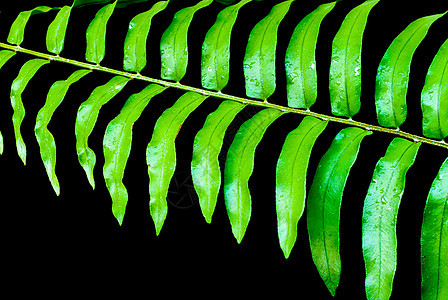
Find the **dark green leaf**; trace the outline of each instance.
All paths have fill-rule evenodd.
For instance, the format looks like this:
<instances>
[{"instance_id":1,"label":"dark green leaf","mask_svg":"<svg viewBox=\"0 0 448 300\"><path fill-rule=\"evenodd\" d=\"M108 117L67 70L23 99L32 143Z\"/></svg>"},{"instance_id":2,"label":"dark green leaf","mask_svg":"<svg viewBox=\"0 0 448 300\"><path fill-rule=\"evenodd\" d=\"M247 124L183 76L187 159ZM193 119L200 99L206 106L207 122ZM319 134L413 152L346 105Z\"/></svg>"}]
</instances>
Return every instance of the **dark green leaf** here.
<instances>
[{"instance_id":1,"label":"dark green leaf","mask_svg":"<svg viewBox=\"0 0 448 300\"><path fill-rule=\"evenodd\" d=\"M357 157L361 142L365 136L373 133L356 127L349 127L340 131L336 136L327 152L323 156L317 168L307 201L307 224L310 244L313 260L321 277L324 281L331 294L334 296L339 283L341 268L341 262L339 252L339 231L340 209L344 190L349 173Z\"/></svg>"},{"instance_id":2,"label":"dark green leaf","mask_svg":"<svg viewBox=\"0 0 448 300\"><path fill-rule=\"evenodd\" d=\"M438 174L431 187L427 200L424 212L421 236L421 258L422 280L422 300L439 300L448 299L448 158L443 164Z\"/></svg>"}]
</instances>

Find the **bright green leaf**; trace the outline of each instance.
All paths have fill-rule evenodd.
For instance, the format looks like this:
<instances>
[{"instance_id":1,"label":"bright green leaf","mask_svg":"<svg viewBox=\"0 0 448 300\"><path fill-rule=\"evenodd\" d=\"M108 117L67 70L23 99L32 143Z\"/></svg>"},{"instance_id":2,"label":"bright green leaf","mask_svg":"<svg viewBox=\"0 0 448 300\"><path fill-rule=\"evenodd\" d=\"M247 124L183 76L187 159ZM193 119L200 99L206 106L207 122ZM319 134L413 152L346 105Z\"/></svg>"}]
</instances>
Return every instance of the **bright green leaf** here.
<instances>
[{"instance_id":1,"label":"bright green leaf","mask_svg":"<svg viewBox=\"0 0 448 300\"><path fill-rule=\"evenodd\" d=\"M251 213L251 197L248 185L249 179L253 171L254 157L256 148L270 124L284 113L275 109L268 108L261 111L247 121L243 123L236 134L231 145L228 150L227 155L224 172L224 195L227 212L231 225L233 234L239 244L241 242L249 222Z\"/></svg>"},{"instance_id":2,"label":"bright green leaf","mask_svg":"<svg viewBox=\"0 0 448 300\"><path fill-rule=\"evenodd\" d=\"M371 10L380 0L369 0L354 8L348 13L343 22L333 41L329 83L330 87L330 94L332 113L337 116L342 116L351 118L359 112L361 105L361 61L362 43L363 35L369 14Z\"/></svg>"},{"instance_id":3,"label":"bright green leaf","mask_svg":"<svg viewBox=\"0 0 448 300\"><path fill-rule=\"evenodd\" d=\"M149 176L150 212L155 225L156 233L158 236L162 227L167 214L167 197L169 185L175 170L176 162L175 139L182 125L188 116L208 97L194 92L187 92L177 100L172 107L164 111L157 121L152 136L151 140L147 146L146 155Z\"/></svg>"},{"instance_id":4,"label":"bright green leaf","mask_svg":"<svg viewBox=\"0 0 448 300\"><path fill-rule=\"evenodd\" d=\"M307 116L302 121L299 126L288 134L282 148L276 167L276 187L275 192L278 235L280 246L283 251L285 258L288 258L296 240L297 234L297 224L302 215L305 208L306 180L308 164L312 149L316 140L326 127L328 122L313 117Z\"/></svg>"},{"instance_id":5,"label":"bright green leaf","mask_svg":"<svg viewBox=\"0 0 448 300\"><path fill-rule=\"evenodd\" d=\"M362 223L362 246L366 272L365 286L368 300L387 300L391 296L397 261L397 247L396 226L399 207L405 186L405 177L408 170L414 162L420 143L416 143L400 138L395 138L389 146L384 157L379 160L375 168L371 182L364 203Z\"/></svg>"},{"instance_id":6,"label":"bright green leaf","mask_svg":"<svg viewBox=\"0 0 448 300\"><path fill-rule=\"evenodd\" d=\"M267 16L255 25L250 34L246 50L243 64L245 77L246 93L248 97L265 100L274 93L276 86L276 69L275 64L278 26L285 16L294 0L288 0L275 5Z\"/></svg>"},{"instance_id":7,"label":"bright green leaf","mask_svg":"<svg viewBox=\"0 0 448 300\"><path fill-rule=\"evenodd\" d=\"M68 23L72 7L64 6L58 13L54 20L49 26L47 32L46 38L46 42L47 50L52 53L59 55L62 51L64 47L65 36Z\"/></svg>"}]
</instances>

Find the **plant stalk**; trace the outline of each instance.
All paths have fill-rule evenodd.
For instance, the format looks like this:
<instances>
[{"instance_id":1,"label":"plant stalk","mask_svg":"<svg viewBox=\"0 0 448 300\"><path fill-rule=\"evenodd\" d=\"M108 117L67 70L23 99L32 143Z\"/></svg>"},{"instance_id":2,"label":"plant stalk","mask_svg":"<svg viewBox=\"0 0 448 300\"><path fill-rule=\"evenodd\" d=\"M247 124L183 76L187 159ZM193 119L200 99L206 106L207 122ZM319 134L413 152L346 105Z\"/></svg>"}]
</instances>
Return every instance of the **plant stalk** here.
<instances>
[{"instance_id":1,"label":"plant stalk","mask_svg":"<svg viewBox=\"0 0 448 300\"><path fill-rule=\"evenodd\" d=\"M317 113L307 110L282 106L265 101L255 100L203 89L184 85L178 83L147 77L140 74L126 72L109 68L94 64L82 62L53 55L39 52L0 42L0 47L17 52L23 53L50 60L73 65L81 68L94 70L104 72L129 78L139 80L187 91L194 92L208 96L221 99L235 101L245 104L268 108L272 108L286 112L315 117L320 119L362 128L371 131L387 133L409 139L415 142L419 142L448 149L448 143L442 140L440 141L431 139L408 133L403 131L365 123L353 120Z\"/></svg>"}]
</instances>

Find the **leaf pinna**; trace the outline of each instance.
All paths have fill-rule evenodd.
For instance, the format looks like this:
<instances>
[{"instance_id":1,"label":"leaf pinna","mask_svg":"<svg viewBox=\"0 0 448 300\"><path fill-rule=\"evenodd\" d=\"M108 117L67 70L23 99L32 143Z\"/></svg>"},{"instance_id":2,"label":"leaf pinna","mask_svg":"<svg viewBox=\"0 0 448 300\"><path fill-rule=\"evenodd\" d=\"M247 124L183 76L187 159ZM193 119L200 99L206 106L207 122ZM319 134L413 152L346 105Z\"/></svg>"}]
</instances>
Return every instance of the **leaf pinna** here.
<instances>
[{"instance_id":1,"label":"leaf pinna","mask_svg":"<svg viewBox=\"0 0 448 300\"><path fill-rule=\"evenodd\" d=\"M51 118L63 101L78 100L72 91L85 84L84 76L93 84L89 98L79 105L74 126L75 154L91 185L95 188L94 169L97 159L94 142L89 148L89 139L102 137L102 175L111 199L111 212L121 230L127 230L127 219L134 216L124 174L131 154L134 125L146 109L147 115L157 119L153 128L143 126L147 134L146 161L149 198L146 202L158 236L166 220L171 180L176 174L176 151L191 155L191 193L196 192L199 205L195 213L201 211L206 223L225 217L230 221L223 221L238 243L245 237L252 215L252 197L261 184L250 180L253 172L265 172L264 199L253 199L272 209L274 241L279 243L278 255L288 258L303 240L299 220L305 216L312 259L329 295L345 297L344 293L350 285L340 285L344 277L345 251L357 251L364 259L366 299L391 299L401 246L397 241L397 224L399 204L411 193L414 201L402 202L411 207L426 197L425 210L421 204L420 252L421 299L447 300L448 294L448 161L443 151L433 152L438 167L445 160L430 188L421 179L413 182L419 191L429 191L428 196L405 191L405 181L408 171L423 180L432 163L424 149L418 153L421 145L445 151L448 145L444 140L448 135L448 43L443 36L444 26L431 25L447 13L435 14L415 20L393 40L376 69L375 92L363 91L363 102L375 98L375 110L379 125L353 120L361 108L361 86L368 83L369 75L361 78L363 38L368 18L388 27L390 18L382 19L382 5L388 1L372 0L361 1L344 16L338 15L347 3L330 2L301 9L305 2L284 0L268 7L268 1L234 0L193 0L176 11L172 0L75 0L71 6L54 7L40 6L21 12L10 27L6 42L0 42L0 68L7 75L16 63L18 72L11 77L10 97L12 108L11 142L15 142L20 159L25 163L26 157L26 125L24 102L32 94L36 98L35 88L50 74L68 74L61 78L52 78L45 102L35 117L34 131L45 171L57 196L62 192L56 172L56 141L49 129ZM430 29L442 31L442 37L433 48L438 51L429 67L420 97L421 113L416 122L424 135L399 130L407 117L407 93L412 57ZM71 32L85 27L67 25L77 19L76 14L86 12L90 5L95 15L86 27L84 61L60 56L71 37ZM29 22L47 20L49 25L34 28L34 34L41 29L44 53L22 47ZM359 250L348 242L344 218L353 213L354 203L362 210L362 218L358 218L360 234L350 236L359 242ZM123 90L137 87L138 82L145 84L126 99L117 99L115 114L113 107L100 117L99 110ZM385 143L378 134L367 139L370 147L362 147L364 138L375 133L382 133L392 139L385 155L374 164L375 147L384 148ZM193 112L195 120L183 128L195 136L192 144L176 145L176 139L182 126ZM344 214L343 194L357 189L365 198L364 203L351 201L349 214ZM263 155L269 154L271 161L261 158L264 164L276 163L276 168L254 168L256 150L263 138ZM327 53L328 96L318 84L320 69L326 62L315 53ZM325 33L327 20L334 28L335 36L326 43L327 48L317 52L319 34ZM158 62L147 46L160 50L160 79L140 74L145 70L152 71ZM112 18L118 9L136 3L135 8L143 11L127 18ZM116 48L122 55L117 61L119 69L103 66L105 56L114 54L109 48ZM160 101L173 101L172 105L159 115L153 105L160 105ZM428 169L411 169L418 154ZM353 181L361 172L371 176L367 182ZM109 47L120 35L123 40L118 47ZM96 71L109 76L100 84ZM62 70L67 64L75 68L69 74ZM312 111L327 106L329 114ZM33 59L21 61L18 55L30 55ZM297 128L285 133L291 120ZM172 97L176 89L183 93L177 100ZM247 110L255 107L257 113L248 117ZM231 139L230 147L222 152L223 144ZM238 66L241 92L244 96L238 96ZM279 126L266 131L277 118ZM3 137L0 133L0 154L3 153ZM250 21L252 27L239 29ZM115 30L123 22L123 32ZM37 72L51 62L45 72ZM137 158L145 169L143 157ZM293 117L302 116L300 124ZM199 26L192 27L193 17ZM10 136L5 135L6 148ZM1 128L7 135L9 128ZM101 190L102 179L96 189ZM132 169L131 176L139 175Z\"/></svg>"}]
</instances>

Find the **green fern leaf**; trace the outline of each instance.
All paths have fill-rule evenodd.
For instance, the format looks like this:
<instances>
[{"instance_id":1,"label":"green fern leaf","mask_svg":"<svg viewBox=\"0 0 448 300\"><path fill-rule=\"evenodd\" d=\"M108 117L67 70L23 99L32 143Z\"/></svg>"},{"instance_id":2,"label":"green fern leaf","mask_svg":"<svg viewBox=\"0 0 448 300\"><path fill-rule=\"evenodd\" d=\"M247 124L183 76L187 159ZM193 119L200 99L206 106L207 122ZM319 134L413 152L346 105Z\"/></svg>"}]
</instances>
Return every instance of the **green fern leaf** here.
<instances>
[{"instance_id":1,"label":"green fern leaf","mask_svg":"<svg viewBox=\"0 0 448 300\"><path fill-rule=\"evenodd\" d=\"M303 213L305 206L306 182L306 177L309 160L314 143L327 126L328 121L323 121L316 118L307 116L303 120L297 128L289 133L284 143L277 163L276 172L276 206L278 234L280 246L283 251L285 258L288 258L296 240L297 234L297 225Z\"/></svg>"},{"instance_id":2,"label":"green fern leaf","mask_svg":"<svg viewBox=\"0 0 448 300\"><path fill-rule=\"evenodd\" d=\"M104 58L105 54L106 30L107 24L115 8L117 1L108 4L99 10L94 18L89 25L86 32L86 38L87 44L85 57L86 61L93 63L100 64Z\"/></svg>"},{"instance_id":3,"label":"green fern leaf","mask_svg":"<svg viewBox=\"0 0 448 300\"><path fill-rule=\"evenodd\" d=\"M372 180L368 190L363 209L362 238L362 245L366 271L366 294L368 300L379 300L388 299L391 295L397 260L397 249L396 226L398 211L405 185L405 177L408 170L414 162L420 143L416 143L400 138L395 138L389 146L384 157L379 160L375 168Z\"/></svg>"},{"instance_id":4,"label":"green fern leaf","mask_svg":"<svg viewBox=\"0 0 448 300\"><path fill-rule=\"evenodd\" d=\"M124 47L124 70L132 72L140 73L147 63L146 54L147 54L146 47L147 38L149 33L152 18L158 13L164 10L170 1L160 1L155 3L151 9L146 12L140 14L133 18L130 23L128 32L126 36Z\"/></svg>"},{"instance_id":5,"label":"green fern leaf","mask_svg":"<svg viewBox=\"0 0 448 300\"><path fill-rule=\"evenodd\" d=\"M354 127L349 127L342 130L337 134L328 150L321 159L316 171L307 200L307 225L310 244L313 260L320 274L333 297L339 284L341 269L341 262L339 252L339 230L340 210L343 192L351 168L356 160L361 143L364 137L373 133L362 129Z\"/></svg>"},{"instance_id":6,"label":"green fern leaf","mask_svg":"<svg viewBox=\"0 0 448 300\"><path fill-rule=\"evenodd\" d=\"M216 22L214 24L207 33L202 46L201 72L202 86L205 88L213 90L220 91L227 85L229 79L230 59L230 38L233 26L236 20L240 8L253 0L241 0L238 4L225 8L218 14Z\"/></svg>"},{"instance_id":7,"label":"green fern leaf","mask_svg":"<svg viewBox=\"0 0 448 300\"><path fill-rule=\"evenodd\" d=\"M64 6L58 13L54 20L49 26L47 32L46 38L46 42L47 50L52 53L59 55L63 51L64 45L65 37L69 19L71 13L72 7L68 6Z\"/></svg>"},{"instance_id":8,"label":"green fern leaf","mask_svg":"<svg viewBox=\"0 0 448 300\"><path fill-rule=\"evenodd\" d=\"M41 156L43 162L49 179L56 194L59 196L60 190L59 182L55 173L56 157L56 145L53 136L47 127L55 111L62 102L70 86L78 81L83 77L92 72L89 70L77 70L66 80L58 81L53 84L49 90L45 104L38 113L36 118L35 135L39 145Z\"/></svg>"},{"instance_id":9,"label":"green fern leaf","mask_svg":"<svg viewBox=\"0 0 448 300\"><path fill-rule=\"evenodd\" d=\"M162 35L160 47L162 63L161 70L161 78L178 82L185 76L188 63L188 50L187 37L188 29L195 13L199 10L211 4L214 0L203 0L194 6L188 7L181 10L176 13L171 24Z\"/></svg>"},{"instance_id":10,"label":"green fern leaf","mask_svg":"<svg viewBox=\"0 0 448 300\"><path fill-rule=\"evenodd\" d=\"M202 129L196 135L194 141L192 162L191 163L191 171L193 183L196 191L199 197L199 203L204 217L207 223L211 223L212 216L215 208L221 183L221 173L218 158L222 145L226 130L235 117L245 106L245 105L232 101L225 101L220 104L217 110L212 113L208 116Z\"/></svg>"},{"instance_id":11,"label":"green fern leaf","mask_svg":"<svg viewBox=\"0 0 448 300\"><path fill-rule=\"evenodd\" d=\"M275 63L278 27L280 23L286 15L293 0L288 0L274 6L269 14L263 19L255 25L250 34L243 63L246 88L246 95L253 98L265 100L274 93L276 86Z\"/></svg>"},{"instance_id":12,"label":"green fern leaf","mask_svg":"<svg viewBox=\"0 0 448 300\"><path fill-rule=\"evenodd\" d=\"M361 62L362 40L368 16L371 10L380 0L368 0L350 11L345 18L333 41L332 50L332 57L330 71L330 96L332 111L333 115L351 118L359 112L361 105L360 96L361 98Z\"/></svg>"},{"instance_id":13,"label":"green fern leaf","mask_svg":"<svg viewBox=\"0 0 448 300\"><path fill-rule=\"evenodd\" d=\"M304 18L297 26L294 31L288 46L285 59L287 82L287 92L288 106L296 108L308 109L316 102L317 96L317 78L315 52L319 30L321 23L325 17L335 6L336 2L326 4L322 4L315 10Z\"/></svg>"},{"instance_id":14,"label":"green fern leaf","mask_svg":"<svg viewBox=\"0 0 448 300\"><path fill-rule=\"evenodd\" d=\"M4 65L4 64L10 60L16 53L12 51L6 50L1 50L0 53L0 70ZM3 136L0 131L0 155L3 154L4 146L3 140Z\"/></svg>"},{"instance_id":15,"label":"green fern leaf","mask_svg":"<svg viewBox=\"0 0 448 300\"><path fill-rule=\"evenodd\" d=\"M440 300L448 298L448 158L442 165L438 174L431 187L427 200L424 212L421 233L421 259L422 281L422 300L430 300L428 299Z\"/></svg>"},{"instance_id":16,"label":"green fern leaf","mask_svg":"<svg viewBox=\"0 0 448 300\"><path fill-rule=\"evenodd\" d=\"M10 29L10 31L7 39L8 43L20 46L24 39L24 34L25 28L29 19L33 15L48 12L55 9L60 9L58 8L54 8L46 6L39 6L31 10L21 12L15 20Z\"/></svg>"},{"instance_id":17,"label":"green fern leaf","mask_svg":"<svg viewBox=\"0 0 448 300\"><path fill-rule=\"evenodd\" d=\"M155 125L151 140L148 145L146 151L146 158L149 176L150 212L155 225L156 234L159 235L167 214L167 204L166 200L168 192L169 185L175 169L176 164L175 139L182 125L186 119L207 97L207 96L192 92L187 92L177 100L175 104L160 116Z\"/></svg>"},{"instance_id":18,"label":"green fern leaf","mask_svg":"<svg viewBox=\"0 0 448 300\"><path fill-rule=\"evenodd\" d=\"M50 61L41 59L32 59L34 60L27 61L22 67L19 74L13 82L11 88L11 93L10 98L12 107L14 111L12 119L13 123L16 142L16 146L18 154L25 166L26 164L26 146L23 140L20 128L24 118L25 114L25 110L22 99L22 94L26 87L29 82L34 76L41 67L51 62Z\"/></svg>"},{"instance_id":19,"label":"green fern leaf","mask_svg":"<svg viewBox=\"0 0 448 300\"><path fill-rule=\"evenodd\" d=\"M128 78L120 76L115 76L105 84L94 89L89 98L80 105L77 114L75 126L76 148L79 162L85 171L89 182L94 189L95 187L95 183L93 175L93 171L96 161L96 156L92 149L88 148L88 139L96 123L99 113L100 108L118 94L126 85L131 80Z\"/></svg>"},{"instance_id":20,"label":"green fern leaf","mask_svg":"<svg viewBox=\"0 0 448 300\"><path fill-rule=\"evenodd\" d=\"M248 182L253 170L255 150L270 124L284 113L274 109L264 109L247 121L241 125L228 150L226 160L224 171L224 195L227 212L232 229L233 234L238 243L241 243L250 219L251 211L251 199Z\"/></svg>"},{"instance_id":21,"label":"green fern leaf","mask_svg":"<svg viewBox=\"0 0 448 300\"><path fill-rule=\"evenodd\" d=\"M421 18L413 22L395 38L387 50L382 59L378 68L376 81L375 100L378 121L380 125L386 127L397 128L405 122L407 113L406 97L409 79L410 67L413 55L415 51L426 35L430 27L433 23L445 14L438 14Z\"/></svg>"},{"instance_id":22,"label":"green fern leaf","mask_svg":"<svg viewBox=\"0 0 448 300\"><path fill-rule=\"evenodd\" d=\"M121 226L124 217L128 196L127 191L122 181L127 161L130 153L132 140L132 132L133 124L136 122L151 99L165 90L167 88L152 83L140 92L131 96L126 102L119 115L112 120L107 127L103 141L103 148L105 161L103 169L103 173L107 188L112 198L112 211Z\"/></svg>"},{"instance_id":23,"label":"green fern leaf","mask_svg":"<svg viewBox=\"0 0 448 300\"><path fill-rule=\"evenodd\" d=\"M443 139L448 136L448 55L448 39L440 48L429 68L426 78L421 97L421 104L423 115L422 127L423 129L423 135L430 138Z\"/></svg>"}]
</instances>

